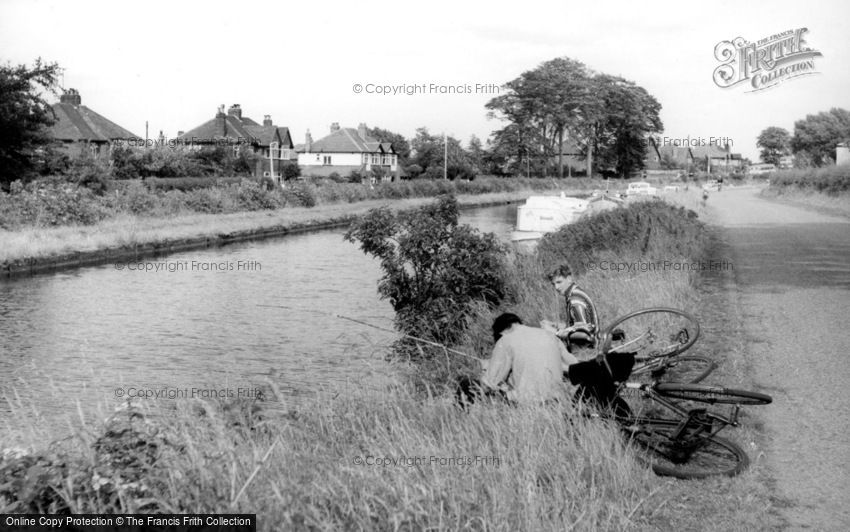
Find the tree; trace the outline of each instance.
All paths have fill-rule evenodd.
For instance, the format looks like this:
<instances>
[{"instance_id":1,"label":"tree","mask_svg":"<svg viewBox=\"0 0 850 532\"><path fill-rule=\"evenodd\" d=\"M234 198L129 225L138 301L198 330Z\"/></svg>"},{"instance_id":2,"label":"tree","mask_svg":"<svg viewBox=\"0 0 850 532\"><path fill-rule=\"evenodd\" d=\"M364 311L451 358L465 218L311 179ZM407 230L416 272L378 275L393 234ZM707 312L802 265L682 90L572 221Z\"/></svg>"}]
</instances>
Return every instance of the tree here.
<instances>
[{"instance_id":1,"label":"tree","mask_svg":"<svg viewBox=\"0 0 850 532\"><path fill-rule=\"evenodd\" d=\"M379 259L384 273L378 284L379 295L390 302L396 312L395 323L398 330L405 334L451 346L459 340L477 303L496 305L505 297L503 247L492 233L481 234L471 226L459 224L458 202L452 196L444 196L437 201L412 211L394 212L386 207L376 208L354 221L345 235L346 240L360 244L362 251Z\"/></svg>"},{"instance_id":2,"label":"tree","mask_svg":"<svg viewBox=\"0 0 850 532\"><path fill-rule=\"evenodd\" d=\"M624 175L643 166L645 141L647 136L663 130L659 115L661 106L646 90L622 78L593 72L580 62L567 58L557 58L523 74L505 85L506 92L487 102L488 117L499 117L510 123L493 134L494 149L505 154L512 151L512 157L519 160L518 169L530 171L530 160L523 164L523 159L534 158L541 162L537 165L545 172L553 158L557 161L557 174L563 176L563 145L567 136L573 137L585 155L588 175L592 174L595 153L603 158L595 166L604 167L616 167Z\"/></svg>"},{"instance_id":3,"label":"tree","mask_svg":"<svg viewBox=\"0 0 850 532\"><path fill-rule=\"evenodd\" d=\"M481 140L475 135L471 135L468 145L469 147L467 151L470 164L474 173L482 173L485 169L485 152Z\"/></svg>"},{"instance_id":4,"label":"tree","mask_svg":"<svg viewBox=\"0 0 850 532\"><path fill-rule=\"evenodd\" d=\"M51 107L43 98L43 92L55 93L59 66L55 63L43 63L39 57L31 69L25 65L12 66L10 65L0 66L0 185L6 186L16 179L24 179L32 175L37 153L47 148L51 141L48 129L55 121Z\"/></svg>"},{"instance_id":5,"label":"tree","mask_svg":"<svg viewBox=\"0 0 850 532\"><path fill-rule=\"evenodd\" d=\"M805 119L795 122L794 136L791 140L791 148L796 156L809 159L815 167L829 164L834 161L836 147L838 143L850 141L850 111L839 108L834 108L827 112L822 112L816 115L807 115Z\"/></svg>"},{"instance_id":6,"label":"tree","mask_svg":"<svg viewBox=\"0 0 850 532\"><path fill-rule=\"evenodd\" d=\"M389 142L398 156L398 163L404 167L409 161L411 149L408 141L403 135L376 127L367 129L367 134L381 142Z\"/></svg>"},{"instance_id":7,"label":"tree","mask_svg":"<svg viewBox=\"0 0 850 532\"><path fill-rule=\"evenodd\" d=\"M782 156L790 154L791 138L789 133L786 129L779 127L772 126L763 130L757 138L757 146L761 148L760 157L763 162L778 165Z\"/></svg>"},{"instance_id":8,"label":"tree","mask_svg":"<svg viewBox=\"0 0 850 532\"><path fill-rule=\"evenodd\" d=\"M588 97L588 71L582 63L568 58L557 58L542 64L536 69L525 72L505 85L506 93L496 97L486 104L490 117L499 116L511 123L496 135L497 143L501 144L509 138L515 142L516 154L519 158L521 167L523 158L536 156L543 158L544 168L552 156L557 155L558 174L563 177L563 159L561 147L568 132L576 129L580 108Z\"/></svg>"},{"instance_id":9,"label":"tree","mask_svg":"<svg viewBox=\"0 0 850 532\"><path fill-rule=\"evenodd\" d=\"M416 135L411 142L412 156L411 161L422 168L425 174L433 177L442 176L444 164L444 156L447 157L447 166L468 169L471 173L471 164L469 155L458 140L451 136L447 136L445 143L442 136L431 135L426 127L416 129ZM447 143L447 150L444 148Z\"/></svg>"}]
</instances>

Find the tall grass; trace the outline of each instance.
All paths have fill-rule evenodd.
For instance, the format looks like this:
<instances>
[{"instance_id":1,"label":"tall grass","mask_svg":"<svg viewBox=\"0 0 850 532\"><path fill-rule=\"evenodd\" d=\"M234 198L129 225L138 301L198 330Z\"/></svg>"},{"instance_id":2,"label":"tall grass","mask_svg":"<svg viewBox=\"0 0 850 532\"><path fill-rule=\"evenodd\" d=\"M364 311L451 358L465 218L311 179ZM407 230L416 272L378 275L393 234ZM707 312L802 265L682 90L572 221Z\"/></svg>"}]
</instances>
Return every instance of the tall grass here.
<instances>
[{"instance_id":1,"label":"tall grass","mask_svg":"<svg viewBox=\"0 0 850 532\"><path fill-rule=\"evenodd\" d=\"M769 190L779 193L788 190L796 190L816 192L832 195L838 195L850 191L850 165L842 165L819 168L796 169L780 171L771 174Z\"/></svg>"},{"instance_id":2,"label":"tall grass","mask_svg":"<svg viewBox=\"0 0 850 532\"><path fill-rule=\"evenodd\" d=\"M0 506L7 512L233 512L258 513L261 530L304 528L359 530L481 529L500 530L626 529L641 522L656 508L652 486L658 482L638 462L613 427L575 415L570 404L546 410L481 404L464 414L442 398L424 398L397 389L387 394L358 394L344 398L319 397L296 413L205 402L178 402L173 410L127 409L77 432L62 444L37 452L7 452L0 463L7 484L0 487Z\"/></svg>"}]
</instances>

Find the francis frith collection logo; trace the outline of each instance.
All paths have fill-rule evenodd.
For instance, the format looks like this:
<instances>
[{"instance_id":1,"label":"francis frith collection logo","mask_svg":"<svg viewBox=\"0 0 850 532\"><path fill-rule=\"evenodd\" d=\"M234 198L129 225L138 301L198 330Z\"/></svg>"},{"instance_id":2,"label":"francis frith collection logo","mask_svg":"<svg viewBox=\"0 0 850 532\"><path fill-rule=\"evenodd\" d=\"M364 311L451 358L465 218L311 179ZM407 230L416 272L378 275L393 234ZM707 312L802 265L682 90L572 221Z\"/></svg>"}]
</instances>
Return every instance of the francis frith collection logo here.
<instances>
[{"instance_id":1,"label":"francis frith collection logo","mask_svg":"<svg viewBox=\"0 0 850 532\"><path fill-rule=\"evenodd\" d=\"M739 37L729 41L723 41L717 44L714 51L715 57L722 64L715 69L713 76L715 84L722 88L729 88L747 82L752 88L745 92L754 92L774 87L780 83L806 75L815 74L815 57L823 57L820 52L809 47L804 39L808 28L798 28L789 30L752 42Z\"/></svg>"}]
</instances>

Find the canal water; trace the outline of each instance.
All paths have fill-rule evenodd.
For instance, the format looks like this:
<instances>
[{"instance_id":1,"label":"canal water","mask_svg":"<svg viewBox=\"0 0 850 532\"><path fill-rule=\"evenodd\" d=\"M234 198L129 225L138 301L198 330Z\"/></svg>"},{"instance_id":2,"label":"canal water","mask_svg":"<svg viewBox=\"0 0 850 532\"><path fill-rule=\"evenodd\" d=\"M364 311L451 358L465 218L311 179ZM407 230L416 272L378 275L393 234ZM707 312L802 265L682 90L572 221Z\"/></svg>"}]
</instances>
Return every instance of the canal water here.
<instances>
[{"instance_id":1,"label":"canal water","mask_svg":"<svg viewBox=\"0 0 850 532\"><path fill-rule=\"evenodd\" d=\"M392 330L393 313L390 304L378 298L376 287L381 272L377 261L343 239L344 230L338 229L176 254L161 258L118 263L0 282L0 427L23 408L49 420L75 413L79 407L116 402L131 397L209 397L215 395L250 396L270 378L286 393L295 396L320 389L380 382L387 370L382 358L395 335L339 318L334 313ZM515 222L516 205L464 210L461 221L507 240Z\"/></svg>"}]
</instances>

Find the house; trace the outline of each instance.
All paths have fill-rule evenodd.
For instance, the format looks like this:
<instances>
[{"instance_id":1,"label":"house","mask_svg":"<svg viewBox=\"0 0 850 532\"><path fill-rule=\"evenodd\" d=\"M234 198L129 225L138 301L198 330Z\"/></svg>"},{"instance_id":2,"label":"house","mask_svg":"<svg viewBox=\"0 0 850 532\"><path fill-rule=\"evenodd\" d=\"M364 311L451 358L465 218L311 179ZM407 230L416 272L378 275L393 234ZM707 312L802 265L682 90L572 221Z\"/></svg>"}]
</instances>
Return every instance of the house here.
<instances>
[{"instance_id":1,"label":"house","mask_svg":"<svg viewBox=\"0 0 850 532\"><path fill-rule=\"evenodd\" d=\"M326 177L334 173L345 177L353 171L366 175L376 170L383 173L382 180L387 181L398 179L400 171L398 163L398 157L390 143L381 142L368 135L366 123L362 123L356 128L341 128L338 123L333 123L327 136L314 142L308 129L305 138L305 144L297 146L298 162L305 176Z\"/></svg>"},{"instance_id":2,"label":"house","mask_svg":"<svg viewBox=\"0 0 850 532\"><path fill-rule=\"evenodd\" d=\"M780 157L778 165L779 169L790 169L794 167L795 160L793 155L784 155Z\"/></svg>"},{"instance_id":3,"label":"house","mask_svg":"<svg viewBox=\"0 0 850 532\"><path fill-rule=\"evenodd\" d=\"M839 143L836 147L836 165L843 165L850 164L850 146L848 146L848 143Z\"/></svg>"},{"instance_id":4,"label":"house","mask_svg":"<svg viewBox=\"0 0 850 532\"><path fill-rule=\"evenodd\" d=\"M703 170L707 172L728 172L743 167L743 161L740 154L732 154L726 145L725 149L716 144L710 144L705 146L692 147L691 150L695 164L699 170Z\"/></svg>"},{"instance_id":5,"label":"house","mask_svg":"<svg viewBox=\"0 0 850 532\"><path fill-rule=\"evenodd\" d=\"M234 104L224 114L224 105L219 107L214 118L188 131L178 133L178 142L193 149L200 149L204 147L231 146L236 154L245 147L261 157L255 170L255 177L271 177L277 179L281 177L283 164L295 164L296 156L291 136L288 128L274 125L270 115L265 115L262 124L242 115L242 110L240 104Z\"/></svg>"},{"instance_id":6,"label":"house","mask_svg":"<svg viewBox=\"0 0 850 532\"><path fill-rule=\"evenodd\" d=\"M650 138L647 143L645 159L645 165L647 170L657 170L679 168L687 169L694 164L694 158L690 148L686 146L678 146L670 144L659 144L656 139Z\"/></svg>"},{"instance_id":7,"label":"house","mask_svg":"<svg viewBox=\"0 0 850 532\"><path fill-rule=\"evenodd\" d=\"M645 159L646 170L659 170L676 168L687 169L693 169L701 171L726 172L735 170L743 167L743 160L741 154L735 154L726 149L722 148L716 144L710 144L703 146L676 145L667 143L661 144L655 139L650 138L647 144Z\"/></svg>"},{"instance_id":8,"label":"house","mask_svg":"<svg viewBox=\"0 0 850 532\"><path fill-rule=\"evenodd\" d=\"M107 152L113 144L122 144L133 143L140 140L138 136L109 120L85 106L81 104L81 96L76 89L70 88L60 96L60 101L51 106L56 121L49 129L50 133L61 145L61 149L69 155L78 155L86 151L96 156Z\"/></svg>"}]
</instances>

